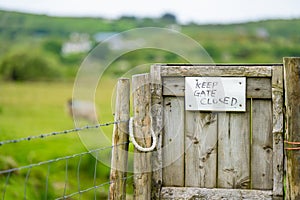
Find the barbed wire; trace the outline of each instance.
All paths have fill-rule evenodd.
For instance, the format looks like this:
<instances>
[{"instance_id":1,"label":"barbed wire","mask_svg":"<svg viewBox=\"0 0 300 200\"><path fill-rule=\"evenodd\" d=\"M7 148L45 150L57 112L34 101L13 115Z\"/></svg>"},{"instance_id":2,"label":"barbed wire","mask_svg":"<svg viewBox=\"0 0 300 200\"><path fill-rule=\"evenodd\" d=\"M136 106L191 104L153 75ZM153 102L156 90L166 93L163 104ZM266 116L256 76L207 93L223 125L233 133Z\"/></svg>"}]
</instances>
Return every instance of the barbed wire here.
<instances>
[{"instance_id":1,"label":"barbed wire","mask_svg":"<svg viewBox=\"0 0 300 200\"><path fill-rule=\"evenodd\" d=\"M0 141L0 146L2 146L6 144L14 143L18 143L24 141L30 141L36 139L41 139L46 138L51 136L55 136L59 135L72 133L88 129L96 129L104 126L108 126L121 123L127 122L129 121L112 121L114 122L109 122L101 124L93 125L87 125L79 128L75 128L67 130L60 131L58 132L53 132L37 135L33 136L29 136L21 138L8 140Z\"/></svg>"},{"instance_id":2,"label":"barbed wire","mask_svg":"<svg viewBox=\"0 0 300 200\"><path fill-rule=\"evenodd\" d=\"M65 160L66 164L65 165L65 184L63 194L63 196L56 199L66 199L76 195L81 195L84 193L94 189L94 195L96 199L96 189L112 183L114 182L110 181L96 186L96 180L98 157L99 151L101 151L123 145L130 143L126 142L120 144L110 146L102 147L84 152L77 153L75 154L57 158L44 161L24 166L18 167L2 170L0 168L0 175L6 174L5 182L2 193L2 199L5 199L5 195L11 174L17 171L23 170L27 170L25 179L24 184L24 190L23 188L24 197L26 200L27 192L27 188L29 180L29 177L33 168L39 166L48 164L47 174L46 179L46 187L45 198L47 198L50 171L50 167L51 163ZM77 132L82 130L91 129L96 129L100 127L113 125L124 122L129 122L127 121L117 121L109 122L101 124L93 125L87 125L79 128L75 128L67 130L56 132L47 133L33 136L29 136L21 138L8 140L0 141L0 146L7 144L14 143L18 143L24 141L30 141L34 139L41 139L53 136L71 133ZM85 189L81 189L79 176L80 172L80 166L82 158L85 155L94 153L97 152L94 167L94 176L93 187ZM78 165L77 170L78 191L70 194L67 194L68 175L68 171L69 159L75 158L79 157ZM122 179L127 179L131 177L125 177Z\"/></svg>"},{"instance_id":3,"label":"barbed wire","mask_svg":"<svg viewBox=\"0 0 300 200\"><path fill-rule=\"evenodd\" d=\"M4 174L13 172L21 170L35 167L51 163L69 159L81 156L88 154L94 153L95 152L104 150L119 146L124 145L129 143L127 142L123 143L121 143L116 145L108 146L95 149L85 152L75 154L63 157L61 157L44 161L37 163L31 164L29 165L16 168L13 168L5 170L0 171L0 174Z\"/></svg>"},{"instance_id":4,"label":"barbed wire","mask_svg":"<svg viewBox=\"0 0 300 200\"><path fill-rule=\"evenodd\" d=\"M127 142L119 144L95 149L89 151L75 154L67 156L49 160L29 165L16 168L12 168L7 170L4 170L0 171L0 175L3 174L7 174L7 176L5 180L5 182L2 193L2 199L5 199L5 196L10 177L12 173L16 171L21 170L27 169L25 181L24 186L24 196L26 200L27 191L27 187L29 179L30 174L33 168L39 166L43 165L48 164L47 174L46 179L46 189L45 198L47 198L48 190L48 185L50 170L50 165L51 163L60 161L64 160L66 161L65 168L65 183L64 187L63 196L58 198L59 199L66 199L73 196L78 194L80 195L93 189L96 189L106 185L113 183L112 181L100 184L101 185L96 185L96 181L97 167L98 160L97 160L99 152L100 151L113 148L119 146L124 145L129 143ZM83 156L95 152L97 152L94 166L94 176L93 187L88 188L82 190L80 187L80 180L79 176L80 170L80 164ZM78 191L67 195L66 193L67 189L68 177L68 164L69 159L76 158L76 157L80 157L79 158L77 169L77 171ZM133 176L128 176L130 177L125 177L122 179L127 179ZM95 190L94 194L96 199L96 190Z\"/></svg>"}]
</instances>

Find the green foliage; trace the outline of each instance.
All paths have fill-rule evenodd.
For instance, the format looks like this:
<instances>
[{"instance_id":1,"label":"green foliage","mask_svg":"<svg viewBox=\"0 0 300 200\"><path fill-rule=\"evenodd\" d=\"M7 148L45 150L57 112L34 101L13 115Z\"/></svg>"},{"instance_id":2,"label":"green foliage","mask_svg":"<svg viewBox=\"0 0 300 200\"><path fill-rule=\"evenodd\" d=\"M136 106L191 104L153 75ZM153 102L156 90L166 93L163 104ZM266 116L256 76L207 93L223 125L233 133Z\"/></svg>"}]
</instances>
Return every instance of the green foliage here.
<instances>
[{"instance_id":1,"label":"green foliage","mask_svg":"<svg viewBox=\"0 0 300 200\"><path fill-rule=\"evenodd\" d=\"M62 43L62 41L60 41L56 39L57 40L53 39L48 39L50 40L46 40L42 45L44 50L52 53L58 55L61 53Z\"/></svg>"},{"instance_id":2,"label":"green foliage","mask_svg":"<svg viewBox=\"0 0 300 200\"><path fill-rule=\"evenodd\" d=\"M21 52L23 53L18 53L10 55L4 58L0 66L0 73L4 80L23 81L29 81L46 80L57 79L60 75L59 71L49 64L52 63L44 57L40 55L35 54L31 52Z\"/></svg>"},{"instance_id":3,"label":"green foliage","mask_svg":"<svg viewBox=\"0 0 300 200\"><path fill-rule=\"evenodd\" d=\"M122 32L133 28L148 27L170 27L171 24L177 24L177 27L182 33L187 35L202 45L214 61L220 63L260 63L264 62L269 63L282 62L282 57L289 56L299 56L300 49L299 45L300 39L300 19L286 20L270 20L240 24L216 25L199 25L194 23L183 25L177 23L176 16L171 13L166 13L157 18L140 18L133 16L123 16L115 20L109 20L101 18L86 18L54 17L13 12L0 11L0 78L7 80L16 80L20 81L27 80L46 80L59 78L68 80L74 78L78 69L88 52L82 53L62 54L61 50L63 45L70 40L70 36L75 32L81 34L87 34L92 44L96 47L94 35L102 32ZM156 50L138 50L119 57L112 65L113 67L105 74L118 76L139 65L162 62L167 63L186 62L185 60L174 54L155 49ZM109 44L106 48L94 49L93 53L103 59L107 58L110 50ZM162 36L161 40L169 40Z\"/></svg>"},{"instance_id":4,"label":"green foliage","mask_svg":"<svg viewBox=\"0 0 300 200\"><path fill-rule=\"evenodd\" d=\"M117 58L109 67L105 73L105 75L109 76L120 77L129 72L137 74L140 73L144 73L148 72L151 64L158 63L164 63L168 61L174 63L183 63L187 61L175 54L164 50L153 49L149 48L150 49L145 49L132 51L125 54Z\"/></svg>"}]
</instances>

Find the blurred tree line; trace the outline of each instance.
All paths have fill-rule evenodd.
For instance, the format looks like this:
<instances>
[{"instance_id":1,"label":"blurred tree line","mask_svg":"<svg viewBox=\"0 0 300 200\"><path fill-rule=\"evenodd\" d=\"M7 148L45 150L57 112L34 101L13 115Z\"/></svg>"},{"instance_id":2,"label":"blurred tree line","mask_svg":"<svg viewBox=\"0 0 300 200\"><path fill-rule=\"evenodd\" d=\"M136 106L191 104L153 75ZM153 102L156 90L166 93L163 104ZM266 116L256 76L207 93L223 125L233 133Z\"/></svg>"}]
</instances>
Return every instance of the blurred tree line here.
<instances>
[{"instance_id":1,"label":"blurred tree line","mask_svg":"<svg viewBox=\"0 0 300 200\"><path fill-rule=\"evenodd\" d=\"M166 13L157 18L140 18L133 16L123 16L115 20L110 20L102 18L85 18L53 17L4 11L0 11L0 78L3 80L18 81L55 80L64 80L73 79L82 61L88 54L99 42L94 36L99 33L116 33L128 30L133 28L150 27L157 27L170 28L183 33L189 36L201 44L216 63L224 62L229 63L275 63L282 62L282 57L287 56L300 56L300 46L298 45L300 41L300 19L282 20L270 20L240 24L216 25L201 25L193 23L183 24L178 23L176 16L171 13ZM186 62L185 60L174 54L160 50L147 49L132 52L121 56L116 60L123 65L108 72L111 75L118 75L124 73L134 66L149 63L165 62L169 63ZM91 47L89 51L66 53L62 52L63 47L69 42L71 46L75 43L83 45L85 41L73 41L71 37L73 33L79 33L79 36L85 34Z\"/></svg>"}]
</instances>

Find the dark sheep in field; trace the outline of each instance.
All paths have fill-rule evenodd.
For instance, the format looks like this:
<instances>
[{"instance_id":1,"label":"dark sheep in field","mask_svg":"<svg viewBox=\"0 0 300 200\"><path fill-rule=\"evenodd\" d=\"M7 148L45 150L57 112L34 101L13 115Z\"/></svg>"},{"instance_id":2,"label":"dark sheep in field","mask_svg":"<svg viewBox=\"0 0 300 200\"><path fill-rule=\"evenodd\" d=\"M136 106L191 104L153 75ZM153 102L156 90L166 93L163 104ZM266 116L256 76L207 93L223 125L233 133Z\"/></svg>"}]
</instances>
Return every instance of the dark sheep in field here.
<instances>
[{"instance_id":1,"label":"dark sheep in field","mask_svg":"<svg viewBox=\"0 0 300 200\"><path fill-rule=\"evenodd\" d=\"M94 124L97 123L97 118L96 114L95 107L94 103L88 101L74 100L70 99L68 102L68 110L70 115L75 119L81 119L89 122Z\"/></svg>"}]
</instances>

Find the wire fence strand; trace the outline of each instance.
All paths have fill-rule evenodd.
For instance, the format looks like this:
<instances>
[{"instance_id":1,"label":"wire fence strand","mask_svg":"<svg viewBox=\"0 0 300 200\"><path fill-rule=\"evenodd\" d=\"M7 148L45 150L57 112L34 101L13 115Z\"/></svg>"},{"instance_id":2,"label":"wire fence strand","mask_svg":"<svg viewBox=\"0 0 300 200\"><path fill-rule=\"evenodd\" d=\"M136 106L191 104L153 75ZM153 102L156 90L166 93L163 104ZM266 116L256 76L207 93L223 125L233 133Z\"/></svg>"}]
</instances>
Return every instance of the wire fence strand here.
<instances>
[{"instance_id":1,"label":"wire fence strand","mask_svg":"<svg viewBox=\"0 0 300 200\"><path fill-rule=\"evenodd\" d=\"M11 176L11 172L10 171L7 175L5 182L5 184L3 188L2 200L6 199L5 198L6 191L10 176Z\"/></svg>"},{"instance_id":2,"label":"wire fence strand","mask_svg":"<svg viewBox=\"0 0 300 200\"><path fill-rule=\"evenodd\" d=\"M82 154L79 158L78 164L77 167L77 180L78 188L78 192L81 190L80 185L80 167L82 160ZM81 194L79 194L79 199L81 199Z\"/></svg>"},{"instance_id":3,"label":"wire fence strand","mask_svg":"<svg viewBox=\"0 0 300 200\"><path fill-rule=\"evenodd\" d=\"M93 179L94 177L93 183L94 188L96 185L96 181L97 171L97 167L98 161L97 163L98 159L98 157L99 151L96 155L96 157L94 167L94 174ZM94 199L96 200L96 188L94 191Z\"/></svg>"},{"instance_id":4,"label":"wire fence strand","mask_svg":"<svg viewBox=\"0 0 300 200\"><path fill-rule=\"evenodd\" d=\"M50 171L51 163L48 164L48 165L46 177L46 182L45 186L46 184L45 188L46 186L45 191L45 200L47 200L48 190L48 185L49 181Z\"/></svg>"},{"instance_id":5,"label":"wire fence strand","mask_svg":"<svg viewBox=\"0 0 300 200\"><path fill-rule=\"evenodd\" d=\"M66 159L65 170L65 178L64 189L63 196L67 195L66 194L67 187L68 181L68 163L69 159Z\"/></svg>"},{"instance_id":6,"label":"wire fence strand","mask_svg":"<svg viewBox=\"0 0 300 200\"><path fill-rule=\"evenodd\" d=\"M300 146L297 146L300 145L300 142L288 141L284 141L286 144L291 145L294 147L285 147L285 150L300 150ZM292 145L297 145L296 147L294 146Z\"/></svg>"},{"instance_id":7,"label":"wire fence strand","mask_svg":"<svg viewBox=\"0 0 300 200\"><path fill-rule=\"evenodd\" d=\"M0 174L4 174L21 170L26 169L43 165L60 161L73 158L80 156L87 155L85 154L90 154L95 152L104 150L119 146L123 145L128 144L126 141L125 143L121 143L121 144L104 147L99 148L88 151L63 157L61 157L44 161L37 163L31 164L29 165L16 168L13 168L5 170L0 171Z\"/></svg>"},{"instance_id":8,"label":"wire fence strand","mask_svg":"<svg viewBox=\"0 0 300 200\"><path fill-rule=\"evenodd\" d=\"M0 175L6 175L4 186L2 188L2 200L6 199L5 198L12 173L23 170L27 170L24 183L23 190L23 199L25 200L30 197L28 195L30 183L30 175L34 167L36 167L44 165L48 165L45 180L45 188L43 197L48 200L49 186L49 181L51 165L53 163L61 161L65 161L65 172L63 192L62 197L56 199L68 199L78 194L78 199L81 199L83 193L88 192L94 190L94 199L97 199L97 189L113 183L110 181L97 185L97 174L98 160L99 152L119 146L128 144L130 142L125 142L120 144L93 149L85 152L82 152L62 157L52 159L24 166L1 170L0 168ZM53 136L71 133L77 132L82 130L91 129L96 129L100 127L112 125L129 121L115 121L102 124L93 125L89 125L79 128L77 128L55 132L47 133L33 136L29 136L21 138L8 140L0 141L0 147L4 145L14 143L12 144L18 143L24 141L31 141L35 139L41 139ZM95 159L93 177L93 186L89 188L83 189L80 182L80 170L83 156L88 154L92 154L96 152ZM68 194L68 192L70 189L68 185L69 179L69 165L70 159L77 158L75 157L79 157L78 164L77 162L76 170L77 188L74 193ZM123 180L131 178L132 176L122 178Z\"/></svg>"},{"instance_id":9,"label":"wire fence strand","mask_svg":"<svg viewBox=\"0 0 300 200\"><path fill-rule=\"evenodd\" d=\"M26 175L24 186L24 200L25 200L27 199L27 195L26 197L27 193L27 186L29 178L31 171L32 168L30 167L27 172Z\"/></svg>"},{"instance_id":10,"label":"wire fence strand","mask_svg":"<svg viewBox=\"0 0 300 200\"><path fill-rule=\"evenodd\" d=\"M5 144L18 143L24 141L30 141L36 139L43 139L52 136L54 136L78 132L83 130L90 129L96 129L101 127L108 126L112 125L127 122L125 121L112 121L114 122L109 122L101 124L93 125L87 125L79 128L75 128L67 130L62 130L64 131L46 133L33 136L29 136L21 138L8 140L0 141L0 146L7 145Z\"/></svg>"},{"instance_id":11,"label":"wire fence strand","mask_svg":"<svg viewBox=\"0 0 300 200\"><path fill-rule=\"evenodd\" d=\"M68 195L67 195L54 199L57 200L67 199L76 195L84 193L89 191L98 189L98 188L106 186L104 185L109 185L115 182L113 181L110 181L103 183L89 188L75 192ZM115 181L121 180L125 180L129 179L133 177L133 175L125 177L124 178L118 179Z\"/></svg>"}]
</instances>

